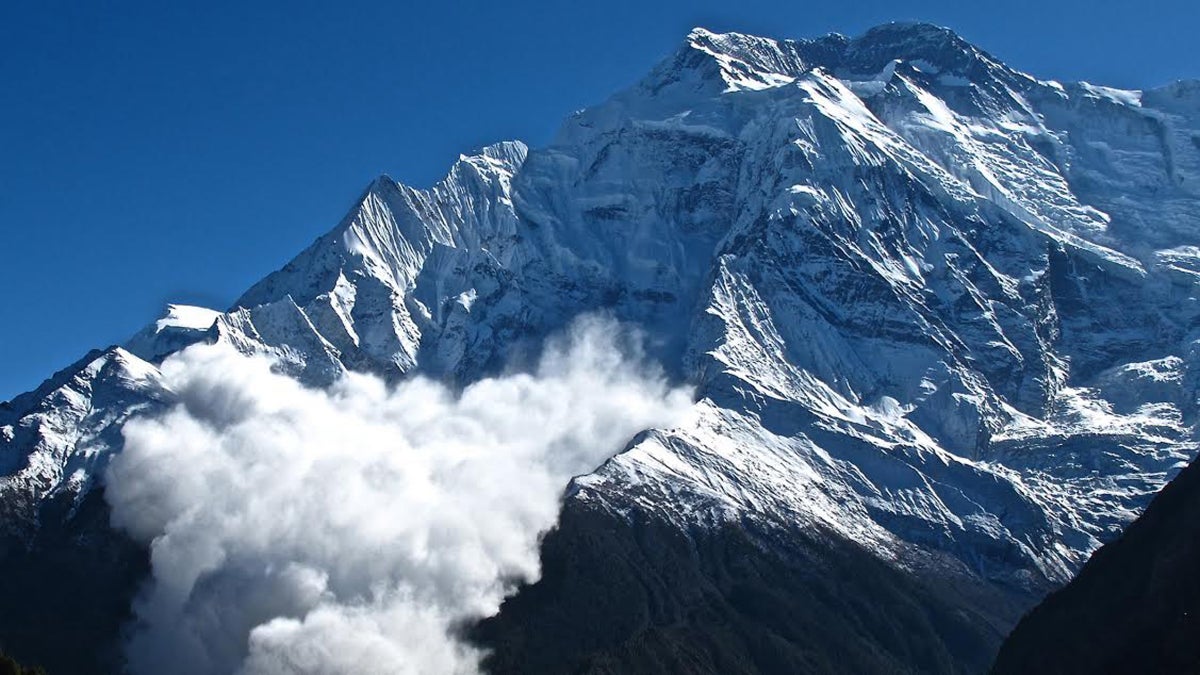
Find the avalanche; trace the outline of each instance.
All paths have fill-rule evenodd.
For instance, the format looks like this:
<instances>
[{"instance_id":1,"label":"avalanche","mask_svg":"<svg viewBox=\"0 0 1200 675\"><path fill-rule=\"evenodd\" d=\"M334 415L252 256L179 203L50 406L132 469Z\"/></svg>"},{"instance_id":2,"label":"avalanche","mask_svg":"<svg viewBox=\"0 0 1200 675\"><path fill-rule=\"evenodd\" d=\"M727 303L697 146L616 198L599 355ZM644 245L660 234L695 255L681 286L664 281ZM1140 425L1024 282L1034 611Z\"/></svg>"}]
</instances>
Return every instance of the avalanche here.
<instances>
[{"instance_id":1,"label":"avalanche","mask_svg":"<svg viewBox=\"0 0 1200 675\"><path fill-rule=\"evenodd\" d=\"M552 577L550 590L517 595L492 632L496 670L515 670L550 637L521 633L505 616L558 627L560 639L538 655L548 673L604 662L632 668L679 659L697 670L771 670L746 635L776 635L775 653L835 663L834 643L806 645L803 607L747 618L707 552L751 540L739 555L794 571L799 589L820 587L836 574L796 571L799 560L857 560L893 580L892 588L941 588L932 601L915 590L896 606L922 607L931 647L900 646L854 614L868 605L837 606L811 624L860 626L863 668L980 669L1021 612L1072 575L1093 550L1119 532L1196 451L1200 213L1200 85L1189 81L1140 92L1044 81L1015 70L946 29L922 24L887 24L859 36L780 40L697 29L645 78L600 104L570 116L547 148L503 142L459 159L440 183L423 191L380 177L367 188L341 223L220 313L175 308L124 346L93 354L0 410L0 498L12 536L32 542L47 528L71 528L71 513L42 508L55 499L81 505L114 452L125 420L164 404L157 364L190 343L211 342L274 359L279 371L311 387L328 387L353 370L399 381L418 373L460 387L529 363L538 344L583 311L603 310L644 330L650 355L698 390L691 424L636 434L626 450L565 487L563 527L546 544L550 561L580 565L605 531L631 548L588 571L615 590L657 588L653 598L614 605L602 645L581 640L590 629L558 605L591 592L582 577ZM871 583L860 575L837 587L852 597ZM693 543L669 555L660 548L678 537ZM583 547L559 561L556 540ZM696 623L683 635L670 632L686 616ZM699 576L662 577L667 568Z\"/></svg>"}]
</instances>

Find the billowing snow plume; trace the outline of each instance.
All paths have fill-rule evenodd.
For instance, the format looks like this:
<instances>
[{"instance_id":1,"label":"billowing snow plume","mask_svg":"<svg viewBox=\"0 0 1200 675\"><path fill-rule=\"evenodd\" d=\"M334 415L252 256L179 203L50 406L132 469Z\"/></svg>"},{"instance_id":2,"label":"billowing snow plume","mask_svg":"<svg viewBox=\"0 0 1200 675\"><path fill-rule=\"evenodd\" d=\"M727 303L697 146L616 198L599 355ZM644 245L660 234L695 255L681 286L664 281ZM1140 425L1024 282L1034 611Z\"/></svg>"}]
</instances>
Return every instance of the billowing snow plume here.
<instances>
[{"instance_id":1,"label":"billowing snow plume","mask_svg":"<svg viewBox=\"0 0 1200 675\"><path fill-rule=\"evenodd\" d=\"M556 520L561 492L571 476L591 470L644 428L677 424L690 405L690 392L667 386L659 371L643 362L633 339L612 321L593 317L577 320L565 336L549 341L535 371L483 380L457 394L434 382L418 378L390 389L374 377L349 374L328 390L307 389L272 370L268 360L243 356L224 346L196 346L166 360L161 371L179 403L160 416L131 421L125 428L126 447L107 472L107 491L115 523L151 546L153 577L136 605L137 628L126 648L135 673L451 673L475 671L479 654L454 637L462 623L494 613L514 582L538 577L538 539Z\"/></svg>"}]
</instances>

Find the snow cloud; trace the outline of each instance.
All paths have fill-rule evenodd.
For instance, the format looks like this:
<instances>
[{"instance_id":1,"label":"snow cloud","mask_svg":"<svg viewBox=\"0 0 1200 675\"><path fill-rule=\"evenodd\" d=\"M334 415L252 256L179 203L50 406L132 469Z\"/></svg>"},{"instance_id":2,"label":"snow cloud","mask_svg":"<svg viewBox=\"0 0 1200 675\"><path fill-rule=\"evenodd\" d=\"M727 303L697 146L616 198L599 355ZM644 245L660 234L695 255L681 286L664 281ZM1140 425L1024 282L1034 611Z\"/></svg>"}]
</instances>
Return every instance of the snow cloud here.
<instances>
[{"instance_id":1,"label":"snow cloud","mask_svg":"<svg viewBox=\"0 0 1200 675\"><path fill-rule=\"evenodd\" d=\"M166 360L161 369L178 402L166 412L127 423L125 448L108 469L106 492L114 523L151 547L153 576L136 603L136 624L126 649L134 673L468 673L476 670L480 653L454 637L463 624L495 613L514 583L538 578L538 538L556 522L562 490L572 476L592 470L644 428L678 425L690 406L691 392L667 385L660 371L645 362L629 333L607 318L586 317L547 344L535 371L481 380L459 393L420 377L390 388L376 378L352 373L327 390L308 389L273 371L267 359L243 356L223 345L194 346Z\"/></svg>"}]
</instances>

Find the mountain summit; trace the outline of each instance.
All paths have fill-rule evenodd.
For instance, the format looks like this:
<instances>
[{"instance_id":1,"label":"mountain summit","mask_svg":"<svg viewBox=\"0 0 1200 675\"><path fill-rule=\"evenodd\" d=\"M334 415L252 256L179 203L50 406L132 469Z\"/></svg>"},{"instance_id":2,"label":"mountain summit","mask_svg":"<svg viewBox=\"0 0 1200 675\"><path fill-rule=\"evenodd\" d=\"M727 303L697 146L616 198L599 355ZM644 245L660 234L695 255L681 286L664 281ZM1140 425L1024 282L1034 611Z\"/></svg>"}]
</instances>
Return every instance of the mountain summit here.
<instances>
[{"instance_id":1,"label":"mountain summit","mask_svg":"<svg viewBox=\"0 0 1200 675\"><path fill-rule=\"evenodd\" d=\"M1073 575L1096 548L1115 537L1194 455L1200 356L1200 89L1183 83L1146 92L1046 81L1018 72L946 29L924 24L887 24L858 36L792 41L694 29L681 47L630 88L568 118L549 147L503 142L459 159L440 183L421 191L382 177L370 185L340 224L221 312L174 308L128 343L88 357L0 409L0 500L7 532L0 570L19 570L28 584L4 589L6 607L47 585L89 589L88 575L140 569L141 559L104 525L101 476L127 418L170 404L172 393L155 384L162 359L195 341L221 342L278 359L278 368L311 386L327 386L348 371L374 372L394 380L421 374L464 385L511 366L581 312L602 311L641 328L651 353L672 376L698 386L693 421L683 428L645 430L621 453L566 486L560 527L543 543L544 580L517 592L495 617L472 629L494 672L981 672L1022 613ZM96 668L39 642L18 643L25 627L0 619L0 639L17 657L43 661L64 674ZM38 565L74 546L89 551L100 571L56 567L55 578L38 577ZM118 634L121 615L82 635L92 655ZM47 633L61 620L53 612L25 623Z\"/></svg>"}]
</instances>

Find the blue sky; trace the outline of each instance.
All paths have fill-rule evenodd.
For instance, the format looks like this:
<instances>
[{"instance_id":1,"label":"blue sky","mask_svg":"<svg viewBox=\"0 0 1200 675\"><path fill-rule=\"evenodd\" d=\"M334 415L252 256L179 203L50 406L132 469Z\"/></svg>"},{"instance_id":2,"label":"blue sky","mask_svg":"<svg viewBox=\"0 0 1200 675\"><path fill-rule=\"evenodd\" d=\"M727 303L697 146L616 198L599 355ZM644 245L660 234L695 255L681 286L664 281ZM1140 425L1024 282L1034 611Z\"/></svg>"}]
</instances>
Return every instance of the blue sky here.
<instances>
[{"instance_id":1,"label":"blue sky","mask_svg":"<svg viewBox=\"0 0 1200 675\"><path fill-rule=\"evenodd\" d=\"M519 138L535 146L546 143L566 113L597 101L634 80L677 46L692 25L785 37L808 37L835 31L854 35L879 22L919 19L949 26L1010 64L1039 76L1137 88L1200 75L1200 52L1194 42L1200 3L1182 0L1107 3L1066 0L991 2L893 0L864 2L650 1L523 3L482 2L406 3L40 2L15 0L0 7L0 384L0 400L28 389L94 347L121 342L173 300L224 308L250 285L334 225L368 181L381 172L420 187L434 182L458 154L497 140Z\"/></svg>"}]
</instances>

